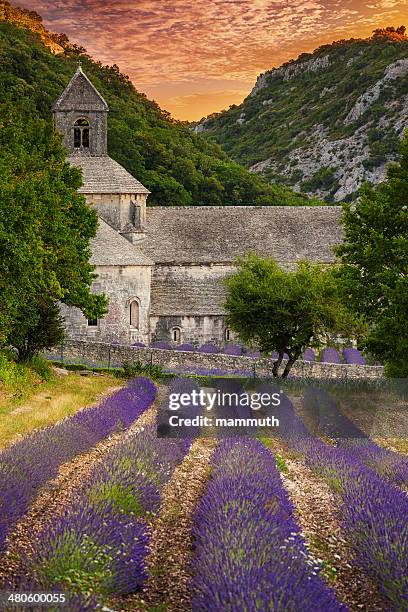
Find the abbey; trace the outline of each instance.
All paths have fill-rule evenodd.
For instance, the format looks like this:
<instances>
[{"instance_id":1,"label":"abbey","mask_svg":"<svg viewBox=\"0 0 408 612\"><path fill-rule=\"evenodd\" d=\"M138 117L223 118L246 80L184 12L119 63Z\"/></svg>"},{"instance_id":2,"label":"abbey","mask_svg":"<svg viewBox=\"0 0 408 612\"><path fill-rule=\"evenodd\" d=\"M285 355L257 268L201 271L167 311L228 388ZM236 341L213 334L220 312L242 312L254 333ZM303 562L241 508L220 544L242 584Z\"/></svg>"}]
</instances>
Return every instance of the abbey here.
<instances>
[{"instance_id":1,"label":"abbey","mask_svg":"<svg viewBox=\"0 0 408 612\"><path fill-rule=\"evenodd\" d=\"M92 262L96 267L97 278L93 286L94 293L105 293L109 299L109 311L102 320L87 320L78 309L63 307L67 337L131 344L139 342L147 344L157 341L200 344L209 341L222 344L233 338L225 323L223 279L233 270L236 256L251 252L273 257L284 267L290 267L302 259L329 263L333 261L332 247L342 240L341 209L333 206L309 207L262 206L224 207L199 206L189 207L147 207L149 190L108 155L107 138L108 105L84 73L80 66L53 108L56 128L62 133L71 164L82 168L83 184L80 191L97 211L99 218L98 233L92 244Z\"/></svg>"}]
</instances>

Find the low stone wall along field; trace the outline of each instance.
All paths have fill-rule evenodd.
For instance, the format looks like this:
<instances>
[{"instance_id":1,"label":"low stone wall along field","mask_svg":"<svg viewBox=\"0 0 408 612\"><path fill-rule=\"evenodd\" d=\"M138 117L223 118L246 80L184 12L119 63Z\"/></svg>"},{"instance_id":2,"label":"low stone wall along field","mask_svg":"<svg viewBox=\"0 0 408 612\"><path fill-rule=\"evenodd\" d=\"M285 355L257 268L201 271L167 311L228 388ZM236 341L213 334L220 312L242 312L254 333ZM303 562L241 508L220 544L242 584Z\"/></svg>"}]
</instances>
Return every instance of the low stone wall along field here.
<instances>
[{"instance_id":1,"label":"low stone wall along field","mask_svg":"<svg viewBox=\"0 0 408 612\"><path fill-rule=\"evenodd\" d=\"M160 365L163 369L177 372L205 370L214 372L218 370L233 374L244 373L249 376L266 377L271 375L272 360L267 358L255 358L244 356L236 356L221 354L208 354L196 352L137 347L76 340L70 340L49 352L46 356L51 359L69 363L79 363L92 367L105 367L112 368L121 367L125 361L132 363L139 361L145 364L150 363ZM384 376L383 366L356 365L300 361L294 364L290 375L301 378L322 379L378 379Z\"/></svg>"}]
</instances>

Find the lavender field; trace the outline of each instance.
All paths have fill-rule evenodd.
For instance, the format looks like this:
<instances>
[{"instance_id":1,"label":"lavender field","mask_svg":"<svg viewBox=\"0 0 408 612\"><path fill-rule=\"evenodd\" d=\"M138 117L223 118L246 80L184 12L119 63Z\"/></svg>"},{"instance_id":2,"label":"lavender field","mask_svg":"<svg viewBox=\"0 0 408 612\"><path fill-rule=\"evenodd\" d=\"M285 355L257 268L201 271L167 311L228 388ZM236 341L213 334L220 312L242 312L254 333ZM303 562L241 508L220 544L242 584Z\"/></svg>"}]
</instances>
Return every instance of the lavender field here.
<instances>
[{"instance_id":1,"label":"lavender field","mask_svg":"<svg viewBox=\"0 0 408 612\"><path fill-rule=\"evenodd\" d=\"M177 436L161 436L165 416L173 413L171 398L175 394L198 394L200 389L192 379L177 378L165 386L140 376L93 408L83 410L50 428L39 430L0 453L0 579L3 592L32 599L10 600L3 609L17 609L20 602L31 610L59 609L60 605L47 603L45 592L68 598L68 610L175 610L216 612L382 610L408 610L408 457L371 438L361 427L342 411L336 398L322 389L307 389L301 398L281 394L281 425L275 432L263 427L249 435L212 435L205 426L182 427ZM238 381L219 381L219 389L244 393ZM186 405L183 415L203 416L203 405ZM275 387L265 382L250 393L274 393ZM319 427L312 430L310 424L319 413Z\"/></svg>"}]
</instances>

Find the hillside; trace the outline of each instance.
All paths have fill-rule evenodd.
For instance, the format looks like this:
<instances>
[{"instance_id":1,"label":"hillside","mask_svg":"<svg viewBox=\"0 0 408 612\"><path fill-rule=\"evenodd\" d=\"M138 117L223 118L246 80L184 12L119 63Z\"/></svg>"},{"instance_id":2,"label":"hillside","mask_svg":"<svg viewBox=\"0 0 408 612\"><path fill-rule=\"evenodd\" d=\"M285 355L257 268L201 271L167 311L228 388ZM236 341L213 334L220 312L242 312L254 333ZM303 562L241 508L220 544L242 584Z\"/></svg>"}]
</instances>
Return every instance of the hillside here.
<instances>
[{"instance_id":1,"label":"hillside","mask_svg":"<svg viewBox=\"0 0 408 612\"><path fill-rule=\"evenodd\" d=\"M64 34L53 34L47 31L36 13L12 7L7 1L0 0L0 118L5 105L11 105L29 121L31 116L52 122L51 107L74 73L80 58L84 70L110 105L109 124L109 154L142 182L152 193L149 199L149 205L272 205L276 204L297 205L315 203L285 187L272 185L229 159L219 146L191 132L187 125L173 120L153 102L137 91L128 78L120 72L117 66L108 67L91 59L84 49L71 44Z\"/></svg>"},{"instance_id":2,"label":"hillside","mask_svg":"<svg viewBox=\"0 0 408 612\"><path fill-rule=\"evenodd\" d=\"M303 54L296 60L260 75L252 91L242 104L201 121L194 129L220 145L234 159L270 181L292 186L297 190L313 194L330 202L354 199L363 181L377 183L384 179L386 163L397 158L399 141L408 123L408 40L403 27L375 31L371 38L336 42L319 48L312 54Z\"/></svg>"}]
</instances>

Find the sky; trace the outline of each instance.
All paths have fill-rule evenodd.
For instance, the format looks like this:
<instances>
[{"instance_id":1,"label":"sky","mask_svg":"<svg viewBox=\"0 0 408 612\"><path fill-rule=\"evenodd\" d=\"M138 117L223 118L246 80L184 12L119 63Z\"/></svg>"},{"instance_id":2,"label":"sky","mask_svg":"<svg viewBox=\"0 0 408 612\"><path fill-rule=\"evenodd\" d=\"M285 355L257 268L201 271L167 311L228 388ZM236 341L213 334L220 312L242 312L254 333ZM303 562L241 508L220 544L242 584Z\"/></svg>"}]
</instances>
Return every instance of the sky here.
<instances>
[{"instance_id":1,"label":"sky","mask_svg":"<svg viewBox=\"0 0 408 612\"><path fill-rule=\"evenodd\" d=\"M369 36L376 27L408 25L408 0L372 0L368 2L357 0L92 0L12 0L13 4L36 11L42 15L46 27L53 31L66 33L71 41L85 47L90 55L106 64L118 64L122 72L128 74L138 90L146 93L149 98L154 99L177 119L194 120L241 102L251 90L258 75L304 52L311 52L320 45L344 38Z\"/></svg>"}]
</instances>

